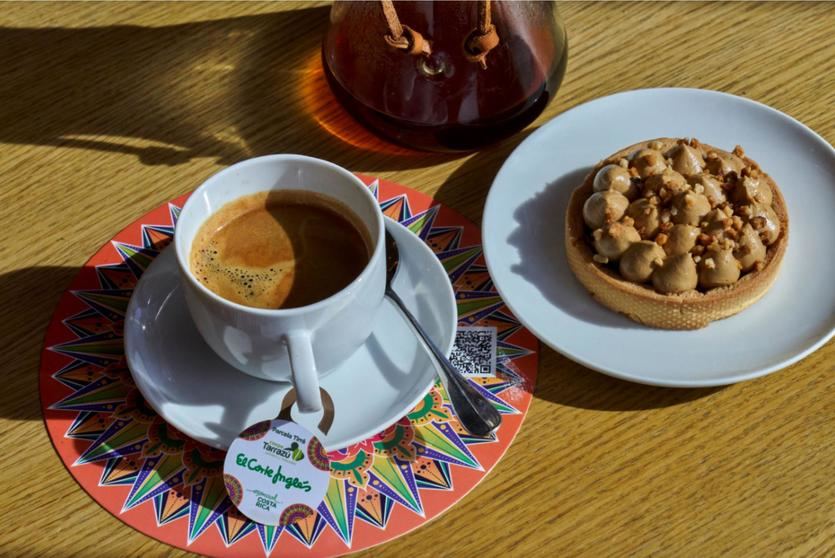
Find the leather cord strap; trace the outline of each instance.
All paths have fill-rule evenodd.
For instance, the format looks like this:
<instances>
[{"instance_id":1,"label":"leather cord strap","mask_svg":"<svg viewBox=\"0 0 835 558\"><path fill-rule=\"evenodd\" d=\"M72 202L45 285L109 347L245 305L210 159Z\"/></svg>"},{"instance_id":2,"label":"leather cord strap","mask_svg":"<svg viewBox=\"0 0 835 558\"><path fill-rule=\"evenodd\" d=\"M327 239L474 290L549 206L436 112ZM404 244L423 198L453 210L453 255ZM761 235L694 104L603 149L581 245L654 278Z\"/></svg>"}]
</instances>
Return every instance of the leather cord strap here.
<instances>
[{"instance_id":1,"label":"leather cord strap","mask_svg":"<svg viewBox=\"0 0 835 558\"><path fill-rule=\"evenodd\" d=\"M406 51L409 55L424 56L429 56L431 53L431 44L418 32L406 25L401 24L392 0L381 0L382 9L390 32L384 36L386 43L391 47Z\"/></svg>"},{"instance_id":2,"label":"leather cord strap","mask_svg":"<svg viewBox=\"0 0 835 558\"><path fill-rule=\"evenodd\" d=\"M478 22L478 26L466 39L464 45L465 56L472 62L478 63L484 70L487 66L486 59L488 53L499 45L500 41L495 25L492 22L491 0L481 0L479 3Z\"/></svg>"},{"instance_id":3,"label":"leather cord strap","mask_svg":"<svg viewBox=\"0 0 835 558\"><path fill-rule=\"evenodd\" d=\"M478 7L478 25L465 39L463 48L466 58L470 61L479 64L482 69L487 69L486 61L488 53L499 45L500 41L496 28L492 21L491 0L480 0ZM430 42L423 37L420 33L408 26L401 23L396 11L393 0L380 0L389 31L383 38L389 46L405 51L411 55L428 57L432 52Z\"/></svg>"}]
</instances>

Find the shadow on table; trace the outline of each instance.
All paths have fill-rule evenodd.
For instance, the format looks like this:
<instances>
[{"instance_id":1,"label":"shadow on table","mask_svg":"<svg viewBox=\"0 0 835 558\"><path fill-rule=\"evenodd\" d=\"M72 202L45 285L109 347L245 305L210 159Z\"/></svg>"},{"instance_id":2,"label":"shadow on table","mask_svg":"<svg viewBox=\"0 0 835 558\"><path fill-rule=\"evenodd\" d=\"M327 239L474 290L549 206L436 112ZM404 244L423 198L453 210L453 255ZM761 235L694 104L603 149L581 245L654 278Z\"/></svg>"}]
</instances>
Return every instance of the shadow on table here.
<instances>
[{"instance_id":1,"label":"shadow on table","mask_svg":"<svg viewBox=\"0 0 835 558\"><path fill-rule=\"evenodd\" d=\"M2 386L0 390L0 418L16 420L37 420L41 419L38 382L40 356L46 329L61 294L67 287L79 269L70 267L43 266L26 268L0 274L0 318L7 333L3 339Z\"/></svg>"},{"instance_id":2,"label":"shadow on table","mask_svg":"<svg viewBox=\"0 0 835 558\"><path fill-rule=\"evenodd\" d=\"M199 157L211 157L226 165L248 157L279 152L300 152L329 159L344 166L369 171L425 167L457 157L412 151L383 141L358 124L334 99L322 70L320 46L327 25L329 7L310 7L292 11L157 27L123 26L71 28L0 28L0 143L70 147L134 155L145 165L178 165Z\"/></svg>"},{"instance_id":3,"label":"shadow on table","mask_svg":"<svg viewBox=\"0 0 835 558\"><path fill-rule=\"evenodd\" d=\"M483 149L472 155L452 172L435 193L434 198L443 205L455 210L479 227L481 226L483 210L489 190L497 173L507 158L521 142L537 129L535 125L519 132L497 144Z\"/></svg>"},{"instance_id":4,"label":"shadow on table","mask_svg":"<svg viewBox=\"0 0 835 558\"><path fill-rule=\"evenodd\" d=\"M668 407L697 400L709 396L722 390L727 386L704 388L670 388L651 386L620 380L586 368L553 351L545 345L540 346L540 367L534 396L539 399L577 408L606 411L635 411ZM543 362L547 363L547 370L543 369Z\"/></svg>"}]
</instances>

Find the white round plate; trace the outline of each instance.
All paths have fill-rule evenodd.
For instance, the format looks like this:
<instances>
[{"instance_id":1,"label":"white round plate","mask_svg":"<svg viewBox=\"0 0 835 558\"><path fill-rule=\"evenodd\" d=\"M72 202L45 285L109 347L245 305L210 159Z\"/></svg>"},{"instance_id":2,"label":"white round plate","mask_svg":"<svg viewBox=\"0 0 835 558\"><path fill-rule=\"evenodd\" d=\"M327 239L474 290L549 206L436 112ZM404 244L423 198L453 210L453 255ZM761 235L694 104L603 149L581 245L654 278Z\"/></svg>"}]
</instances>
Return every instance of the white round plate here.
<instances>
[{"instance_id":1,"label":"white round plate","mask_svg":"<svg viewBox=\"0 0 835 558\"><path fill-rule=\"evenodd\" d=\"M224 450L245 427L275 417L291 384L266 381L249 376L229 366L207 346L194 326L185 304L174 249L166 249L143 274L131 298L125 322L125 346L128 365L138 388L149 404L169 423L195 440ZM302 414L293 406L292 418L315 434L327 450L335 450L365 440L399 420L424 397L435 381L435 370L425 351L395 306L386 298L378 316L378 322L367 342L339 367L322 378L321 385L331 396L334 406L334 420L327 433L318 428L323 413ZM387 219L386 226L398 243L401 261L393 286L430 336L448 356L456 334L457 309L451 284L441 263L421 239L394 221Z\"/></svg>"},{"instance_id":2,"label":"white round plate","mask_svg":"<svg viewBox=\"0 0 835 558\"><path fill-rule=\"evenodd\" d=\"M483 247L489 270L499 292L520 321L547 345L588 367L622 379L662 386L691 387L724 385L764 375L796 362L823 345L835 332L835 177L835 151L825 140L791 117L759 103L724 93L691 89L649 89L621 93L591 101L559 115L524 140L508 158L497 175L488 196L483 219ZM575 278L567 265L564 247L564 217L568 198L596 162L627 145L657 137L692 137L730 151L737 143L777 182L787 202L790 221L789 245L778 279L764 298L739 314L695 331L668 331L644 327L597 304Z\"/></svg>"}]
</instances>

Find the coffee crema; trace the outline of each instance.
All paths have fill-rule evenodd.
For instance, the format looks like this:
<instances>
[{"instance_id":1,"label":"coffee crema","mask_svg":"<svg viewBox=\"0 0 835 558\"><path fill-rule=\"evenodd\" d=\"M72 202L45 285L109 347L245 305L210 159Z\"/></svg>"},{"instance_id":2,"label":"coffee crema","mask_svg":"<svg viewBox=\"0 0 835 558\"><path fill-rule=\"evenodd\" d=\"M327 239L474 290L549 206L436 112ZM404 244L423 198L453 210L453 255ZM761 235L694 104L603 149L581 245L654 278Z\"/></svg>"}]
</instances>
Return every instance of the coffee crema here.
<instances>
[{"instance_id":1,"label":"coffee crema","mask_svg":"<svg viewBox=\"0 0 835 558\"><path fill-rule=\"evenodd\" d=\"M320 301L340 291L354 280L366 266L370 258L370 235L358 217L344 204L326 195L302 190L276 190L247 195L226 204L204 222L193 241L190 256L190 268L194 276L208 288L223 298L246 306L271 309L302 307Z\"/></svg>"}]
</instances>

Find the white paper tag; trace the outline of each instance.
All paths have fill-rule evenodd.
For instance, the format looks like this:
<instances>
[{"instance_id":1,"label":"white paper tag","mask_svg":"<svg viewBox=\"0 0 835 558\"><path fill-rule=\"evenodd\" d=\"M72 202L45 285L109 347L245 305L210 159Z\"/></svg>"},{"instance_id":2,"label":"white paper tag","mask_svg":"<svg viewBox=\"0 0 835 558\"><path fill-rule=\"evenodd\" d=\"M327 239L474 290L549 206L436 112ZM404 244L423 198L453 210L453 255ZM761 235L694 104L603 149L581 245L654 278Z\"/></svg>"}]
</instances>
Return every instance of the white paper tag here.
<instances>
[{"instance_id":1,"label":"white paper tag","mask_svg":"<svg viewBox=\"0 0 835 558\"><path fill-rule=\"evenodd\" d=\"M315 436L295 422L276 419L255 424L244 431L230 445L224 464L224 481L231 500L241 513L259 523L269 525L287 525L312 514L322 501L329 483L329 460L321 444Z\"/></svg>"}]
</instances>

